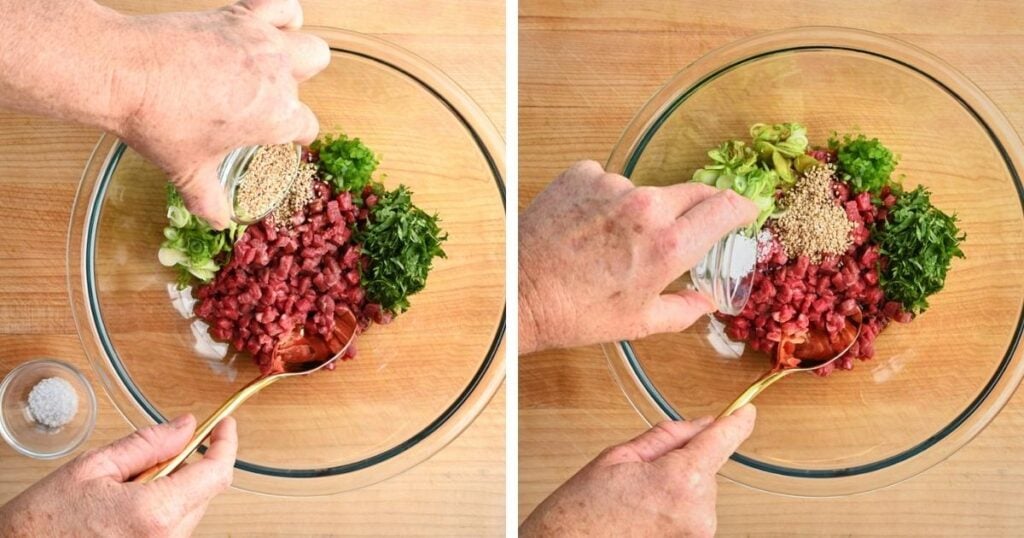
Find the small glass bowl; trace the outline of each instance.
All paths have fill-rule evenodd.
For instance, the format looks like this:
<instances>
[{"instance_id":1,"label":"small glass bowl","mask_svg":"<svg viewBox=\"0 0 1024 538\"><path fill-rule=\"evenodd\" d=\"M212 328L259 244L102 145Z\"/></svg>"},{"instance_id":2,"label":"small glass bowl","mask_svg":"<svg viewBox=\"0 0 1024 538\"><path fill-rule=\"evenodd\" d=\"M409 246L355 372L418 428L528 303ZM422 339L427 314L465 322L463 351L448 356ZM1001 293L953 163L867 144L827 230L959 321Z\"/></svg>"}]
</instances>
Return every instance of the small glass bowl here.
<instances>
[{"instance_id":1,"label":"small glass bowl","mask_svg":"<svg viewBox=\"0 0 1024 538\"><path fill-rule=\"evenodd\" d=\"M13 448L20 453L33 458L46 460L59 458L72 452L88 438L94 428L97 409L95 394L85 377L71 365L53 359L38 359L21 365L8 373L0 385L0 435ZM39 381L52 377L60 378L71 384L78 396L78 407L76 415L69 423L56 429L39 424L32 418L28 406L28 396Z\"/></svg>"},{"instance_id":2,"label":"small glass bowl","mask_svg":"<svg viewBox=\"0 0 1024 538\"><path fill-rule=\"evenodd\" d=\"M738 315L743 309L750 298L757 255L756 241L747 238L737 231L729 234L714 245L710 251L691 269L690 275L696 289L713 299L719 312L729 315Z\"/></svg>"},{"instance_id":3,"label":"small glass bowl","mask_svg":"<svg viewBox=\"0 0 1024 538\"><path fill-rule=\"evenodd\" d=\"M253 158L261 146L245 146L233 150L227 155L218 168L218 178L223 188L232 212L232 220L238 224L247 225L258 222L272 213L285 198L298 175L302 160L302 145L294 144L296 156L296 165L289 181L284 183L267 210L257 215L245 215L240 213L235 198L238 189L246 179L246 174Z\"/></svg>"}]
</instances>

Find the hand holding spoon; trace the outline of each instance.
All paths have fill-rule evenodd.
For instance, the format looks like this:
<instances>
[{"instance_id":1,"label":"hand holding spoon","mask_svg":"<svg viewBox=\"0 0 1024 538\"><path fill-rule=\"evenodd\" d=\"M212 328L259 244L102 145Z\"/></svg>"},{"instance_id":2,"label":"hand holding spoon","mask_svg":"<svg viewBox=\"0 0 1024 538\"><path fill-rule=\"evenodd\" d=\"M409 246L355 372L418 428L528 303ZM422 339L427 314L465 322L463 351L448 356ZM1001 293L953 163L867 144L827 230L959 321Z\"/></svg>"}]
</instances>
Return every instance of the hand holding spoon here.
<instances>
[{"instance_id":1,"label":"hand holding spoon","mask_svg":"<svg viewBox=\"0 0 1024 538\"><path fill-rule=\"evenodd\" d=\"M358 329L358 323L351 311L345 309L335 314L335 330L326 340L316 337L297 336L284 342L274 353L273 361L276 373L260 376L239 390L197 427L193 436L178 455L151 468L135 477L134 482L146 483L168 475L178 468L208 437L216 426L248 399L263 389L279 380L291 377L307 375L322 369L343 356L353 341Z\"/></svg>"}]
</instances>

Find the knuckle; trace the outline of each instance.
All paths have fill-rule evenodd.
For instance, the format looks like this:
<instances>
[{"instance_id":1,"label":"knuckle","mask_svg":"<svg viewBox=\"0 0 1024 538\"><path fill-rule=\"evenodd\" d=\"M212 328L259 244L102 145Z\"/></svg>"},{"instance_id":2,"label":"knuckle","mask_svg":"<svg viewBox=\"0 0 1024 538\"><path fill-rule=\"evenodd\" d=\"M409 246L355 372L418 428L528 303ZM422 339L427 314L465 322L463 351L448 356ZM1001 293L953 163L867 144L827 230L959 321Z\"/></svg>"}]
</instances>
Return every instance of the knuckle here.
<instances>
[{"instance_id":1,"label":"knuckle","mask_svg":"<svg viewBox=\"0 0 1024 538\"><path fill-rule=\"evenodd\" d=\"M275 76L278 74L286 73L290 75L293 65L293 59L286 51L284 43L275 43L271 42L269 50L262 56L261 60L270 73L276 74L271 80L275 82L283 82L289 79L284 76Z\"/></svg>"},{"instance_id":2,"label":"knuckle","mask_svg":"<svg viewBox=\"0 0 1024 538\"><path fill-rule=\"evenodd\" d=\"M712 186L700 183L687 183L687 187L693 190L695 194L699 197L709 197L717 194L720 190Z\"/></svg>"},{"instance_id":3,"label":"knuckle","mask_svg":"<svg viewBox=\"0 0 1024 538\"><path fill-rule=\"evenodd\" d=\"M655 245L656 253L662 257L666 257L675 253L679 250L682 243L679 235L672 230L668 230L658 235Z\"/></svg>"},{"instance_id":4,"label":"knuckle","mask_svg":"<svg viewBox=\"0 0 1024 538\"><path fill-rule=\"evenodd\" d=\"M603 449L596 460L605 463L617 463L628 459L631 453L629 449L622 445L616 445Z\"/></svg>"},{"instance_id":5,"label":"knuckle","mask_svg":"<svg viewBox=\"0 0 1024 538\"><path fill-rule=\"evenodd\" d=\"M233 467L227 467L219 474L217 484L218 491L221 492L227 491L230 488L233 481Z\"/></svg>"},{"instance_id":6,"label":"knuckle","mask_svg":"<svg viewBox=\"0 0 1024 538\"><path fill-rule=\"evenodd\" d=\"M274 99L274 104L263 118L262 124L268 135L274 138L274 143L284 143L283 139L295 129L294 120L298 112L299 107L298 100L292 96L280 95Z\"/></svg>"},{"instance_id":7,"label":"knuckle","mask_svg":"<svg viewBox=\"0 0 1024 538\"><path fill-rule=\"evenodd\" d=\"M84 452L74 459L74 463L80 466L87 467L93 465L98 462L101 457L101 449L97 448L93 448Z\"/></svg>"},{"instance_id":8,"label":"knuckle","mask_svg":"<svg viewBox=\"0 0 1024 538\"><path fill-rule=\"evenodd\" d=\"M570 168L572 171L586 175L599 176L604 174L604 169L597 161L591 160L581 160L574 163Z\"/></svg>"},{"instance_id":9,"label":"knuckle","mask_svg":"<svg viewBox=\"0 0 1024 538\"><path fill-rule=\"evenodd\" d=\"M675 437L675 422L668 420L660 421L652 427L650 431L654 434L660 437Z\"/></svg>"},{"instance_id":10,"label":"knuckle","mask_svg":"<svg viewBox=\"0 0 1024 538\"><path fill-rule=\"evenodd\" d=\"M233 16L239 17L250 13L249 2L245 0L240 0L240 1L221 7L220 11Z\"/></svg>"},{"instance_id":11,"label":"knuckle","mask_svg":"<svg viewBox=\"0 0 1024 538\"><path fill-rule=\"evenodd\" d=\"M634 189L634 186L630 180L618 174L614 173L605 172L601 166L597 165L593 175L596 179L596 188L605 193L613 193L628 192Z\"/></svg>"},{"instance_id":12,"label":"knuckle","mask_svg":"<svg viewBox=\"0 0 1024 538\"><path fill-rule=\"evenodd\" d=\"M129 443L133 445L141 445L147 447L156 447L159 443L158 434L156 430L156 426L151 426L138 430L129 435Z\"/></svg>"},{"instance_id":13,"label":"knuckle","mask_svg":"<svg viewBox=\"0 0 1024 538\"><path fill-rule=\"evenodd\" d=\"M93 448L79 455L69 464L68 469L73 477L77 479L82 477L87 474L89 470L99 466L104 462L105 457L101 450L97 448Z\"/></svg>"},{"instance_id":14,"label":"knuckle","mask_svg":"<svg viewBox=\"0 0 1024 538\"><path fill-rule=\"evenodd\" d=\"M731 212L735 214L741 214L748 213L753 205L750 201L746 199L734 191L730 190L724 190L715 195L720 201L721 205L726 208Z\"/></svg>"},{"instance_id":15,"label":"knuckle","mask_svg":"<svg viewBox=\"0 0 1024 538\"><path fill-rule=\"evenodd\" d=\"M685 476L688 487L694 494L701 495L705 493L707 488L707 481L704 473L694 469L689 471Z\"/></svg>"},{"instance_id":16,"label":"knuckle","mask_svg":"<svg viewBox=\"0 0 1024 538\"><path fill-rule=\"evenodd\" d=\"M329 64L331 57L331 52L329 44L323 39L317 36L311 36L313 45L312 47L314 56L316 63L317 71L324 69Z\"/></svg>"},{"instance_id":17,"label":"knuckle","mask_svg":"<svg viewBox=\"0 0 1024 538\"><path fill-rule=\"evenodd\" d=\"M629 192L625 198L625 203L626 209L632 213L643 216L647 214L657 201L657 193L652 187L637 187Z\"/></svg>"}]
</instances>

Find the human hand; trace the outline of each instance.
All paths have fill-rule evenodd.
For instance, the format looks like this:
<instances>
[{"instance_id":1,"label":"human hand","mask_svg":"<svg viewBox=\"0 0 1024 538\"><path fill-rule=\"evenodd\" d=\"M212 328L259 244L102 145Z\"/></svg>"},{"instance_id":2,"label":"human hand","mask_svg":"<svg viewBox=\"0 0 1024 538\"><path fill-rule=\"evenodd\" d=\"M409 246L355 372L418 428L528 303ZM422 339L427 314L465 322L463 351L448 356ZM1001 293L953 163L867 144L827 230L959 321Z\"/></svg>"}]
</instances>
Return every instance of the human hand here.
<instances>
[{"instance_id":1,"label":"human hand","mask_svg":"<svg viewBox=\"0 0 1024 538\"><path fill-rule=\"evenodd\" d=\"M105 447L86 452L56 470L0 508L0 537L31 536L189 536L197 525L211 500L230 486L237 447L236 424L229 416L212 431L209 448L202 459L186 465L170 475L147 484L130 482L132 477L173 456L188 442L197 424L191 415L185 415L169 423L142 429Z\"/></svg>"},{"instance_id":2,"label":"human hand","mask_svg":"<svg viewBox=\"0 0 1024 538\"><path fill-rule=\"evenodd\" d=\"M229 223L230 211L215 173L227 152L239 146L296 142L309 145L316 137L320 125L314 113L298 99L298 84L324 69L330 60L329 46L320 38L295 31L302 26L302 11L297 0L243 0L217 11L125 17L121 23L123 46L135 51L128 70L142 76L126 75L115 88L113 97L122 113L114 129L130 146L166 171L181 193L189 210L221 229Z\"/></svg>"},{"instance_id":3,"label":"human hand","mask_svg":"<svg viewBox=\"0 0 1024 538\"><path fill-rule=\"evenodd\" d=\"M755 408L748 404L729 416L714 422L708 417L688 422L663 422L630 441L607 449L542 502L523 523L520 529L520 537L623 536L714 536L717 524L715 505L717 492L716 473L752 431L756 416Z\"/></svg>"},{"instance_id":4,"label":"human hand","mask_svg":"<svg viewBox=\"0 0 1024 538\"><path fill-rule=\"evenodd\" d=\"M637 187L620 175L606 173L598 163L584 160L573 165L536 198L520 217L519 242L519 328L521 354L552 347L565 347L641 337L658 332L680 331L716 308L710 299L695 291L663 293L668 285L698 262L709 249L727 233L753 222L759 212L754 204L732 191L721 191L702 184L682 183L665 187Z\"/></svg>"}]
</instances>

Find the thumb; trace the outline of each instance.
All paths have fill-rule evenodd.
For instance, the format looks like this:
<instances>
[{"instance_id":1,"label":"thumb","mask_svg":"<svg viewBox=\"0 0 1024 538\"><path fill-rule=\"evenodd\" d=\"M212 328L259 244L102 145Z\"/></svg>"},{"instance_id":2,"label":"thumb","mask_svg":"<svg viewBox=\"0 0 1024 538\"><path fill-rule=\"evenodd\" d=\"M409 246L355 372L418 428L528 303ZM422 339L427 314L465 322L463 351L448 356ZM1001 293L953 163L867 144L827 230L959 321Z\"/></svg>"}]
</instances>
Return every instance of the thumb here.
<instances>
[{"instance_id":1,"label":"thumb","mask_svg":"<svg viewBox=\"0 0 1024 538\"><path fill-rule=\"evenodd\" d=\"M292 139L296 142L304 146L309 146L316 139L319 132L319 120L315 114L309 106L301 102L296 102L295 109L292 119L288 123L294 128Z\"/></svg>"},{"instance_id":2,"label":"thumb","mask_svg":"<svg viewBox=\"0 0 1024 538\"><path fill-rule=\"evenodd\" d=\"M751 404L747 404L730 415L719 419L699 433L683 448L670 455L680 457L695 462L699 468L710 474L716 473L745 440L749 437L753 430L756 417L756 408Z\"/></svg>"},{"instance_id":3,"label":"thumb","mask_svg":"<svg viewBox=\"0 0 1024 538\"><path fill-rule=\"evenodd\" d=\"M677 292L662 294L649 304L646 311L646 326L652 334L660 333L679 332L684 330L690 326L702 316L715 311L716 307L711 300L701 293L691 290L685 290Z\"/></svg>"},{"instance_id":4,"label":"thumb","mask_svg":"<svg viewBox=\"0 0 1024 538\"><path fill-rule=\"evenodd\" d=\"M603 455L601 464L612 465L636 460L651 462L673 450L683 446L714 421L711 417L704 417L689 421L663 421L631 440L606 451Z\"/></svg>"},{"instance_id":5,"label":"thumb","mask_svg":"<svg viewBox=\"0 0 1024 538\"><path fill-rule=\"evenodd\" d=\"M215 229L221 230L227 227L230 221L231 213L225 194L217 175L217 170L220 160L218 159L202 166L190 175L173 180L184 201L186 206L191 213L204 219Z\"/></svg>"},{"instance_id":6,"label":"thumb","mask_svg":"<svg viewBox=\"0 0 1024 538\"><path fill-rule=\"evenodd\" d=\"M213 497L227 489L231 485L238 446L237 427L233 417L225 417L213 430L210 437L210 444L203 458L176 471L165 479L181 494L186 506L198 506L209 502Z\"/></svg>"},{"instance_id":7,"label":"thumb","mask_svg":"<svg viewBox=\"0 0 1024 538\"><path fill-rule=\"evenodd\" d=\"M99 450L96 456L102 466L97 470L101 476L108 476L123 482L158 463L174 456L184 447L191 437L195 428L195 418L189 413L169 422L141 429Z\"/></svg>"}]
</instances>

